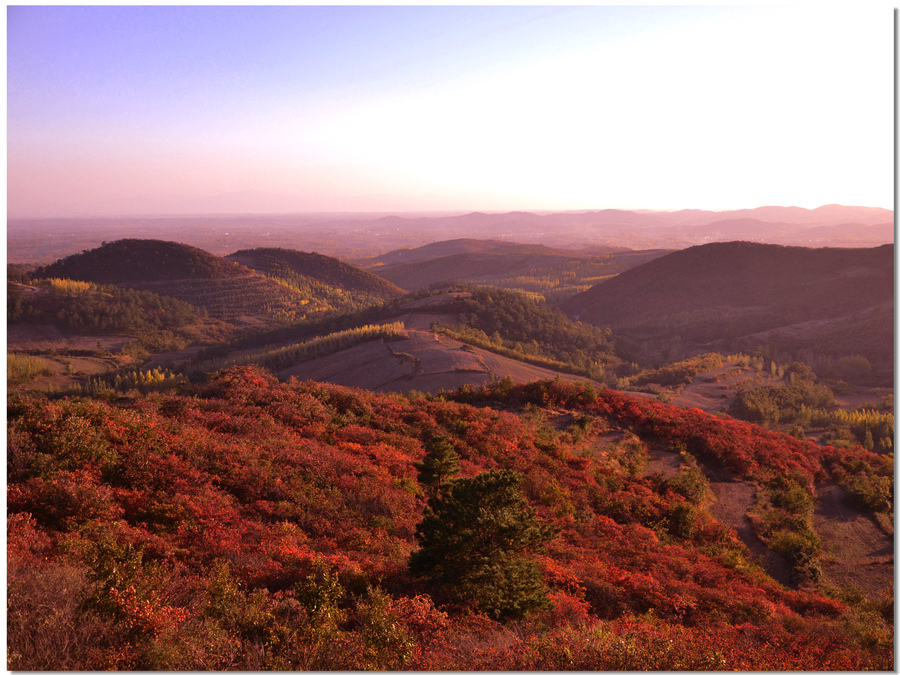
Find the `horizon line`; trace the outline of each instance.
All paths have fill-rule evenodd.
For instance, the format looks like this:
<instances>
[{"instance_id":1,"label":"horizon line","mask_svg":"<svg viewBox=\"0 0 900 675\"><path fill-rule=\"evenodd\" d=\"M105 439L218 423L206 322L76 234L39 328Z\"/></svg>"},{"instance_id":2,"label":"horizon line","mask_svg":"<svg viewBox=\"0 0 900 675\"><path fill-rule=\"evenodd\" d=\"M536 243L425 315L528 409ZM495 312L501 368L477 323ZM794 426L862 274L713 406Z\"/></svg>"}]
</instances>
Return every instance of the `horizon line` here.
<instances>
[{"instance_id":1,"label":"horizon line","mask_svg":"<svg viewBox=\"0 0 900 675\"><path fill-rule=\"evenodd\" d=\"M830 207L876 209L894 213L894 209L881 206L853 205L829 203L811 208L793 205L765 204L761 206L719 209L692 207L666 209L609 207L580 209L503 209L449 210L445 209L425 210L323 210L268 212L253 211L239 212L139 212L106 214L36 215L7 215L7 221L64 220L142 218L166 219L183 218L219 218L264 217L276 218L337 216L348 217L446 217L472 215L500 215L518 213L541 215L565 213L578 214L600 213L610 211L621 211L637 213L675 213L687 211L714 213L725 213L741 211L753 211L770 208L785 209L798 209L810 212Z\"/></svg>"}]
</instances>

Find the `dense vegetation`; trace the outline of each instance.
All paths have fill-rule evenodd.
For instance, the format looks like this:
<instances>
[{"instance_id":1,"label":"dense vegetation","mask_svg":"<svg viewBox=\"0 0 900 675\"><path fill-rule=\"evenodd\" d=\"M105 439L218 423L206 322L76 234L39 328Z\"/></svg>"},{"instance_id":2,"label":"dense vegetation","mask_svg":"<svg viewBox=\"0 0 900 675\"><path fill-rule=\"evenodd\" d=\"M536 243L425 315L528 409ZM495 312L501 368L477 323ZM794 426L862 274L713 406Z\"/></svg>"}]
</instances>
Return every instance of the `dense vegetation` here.
<instances>
[{"instance_id":1,"label":"dense vegetation","mask_svg":"<svg viewBox=\"0 0 900 675\"><path fill-rule=\"evenodd\" d=\"M215 335L214 322L208 322L206 312L194 305L147 291L140 291L67 279L50 278L34 281L28 289L20 284L7 283L7 320L9 324L26 323L51 324L71 334L124 333L148 338L161 331L170 331L186 340L204 338L206 330Z\"/></svg>"},{"instance_id":2,"label":"dense vegetation","mask_svg":"<svg viewBox=\"0 0 900 675\"><path fill-rule=\"evenodd\" d=\"M721 354L713 353L709 353L692 358L667 364L657 368L645 369L631 377L624 379L622 385L639 388L651 384L663 387L683 387L691 382L698 374L715 369L722 365L724 359Z\"/></svg>"},{"instance_id":3,"label":"dense vegetation","mask_svg":"<svg viewBox=\"0 0 900 675\"><path fill-rule=\"evenodd\" d=\"M12 669L361 669L592 670L637 669L857 670L893 668L892 606L825 598L812 587L786 589L759 570L732 530L710 518L696 462L669 481L641 469L648 442L662 443L767 487L772 539L790 554L791 542L802 536L803 496L820 481L838 481L880 514L890 504L873 498L893 473L885 458L860 448L836 451L747 424L592 387L551 382L459 390L455 401L423 396L378 395L322 384L278 381L253 367L224 370L206 385L107 401L10 396L8 411L8 667ZM492 522L528 533L529 549L468 547ZM495 561L460 578L418 561L448 545L460 552L454 564L468 559ZM599 440L612 431L631 439L610 445ZM546 422L550 413L571 420L567 427ZM481 518L486 527L471 529L469 517Z\"/></svg>"},{"instance_id":4,"label":"dense vegetation","mask_svg":"<svg viewBox=\"0 0 900 675\"><path fill-rule=\"evenodd\" d=\"M503 354L550 358L566 368L602 380L622 363L615 353L615 343L609 330L602 330L590 325L572 321L561 312L544 303L517 292L499 289L470 286L456 286L453 290L462 290L466 295L455 300L446 307L457 315L458 324L448 331L452 336L488 349L504 348Z\"/></svg>"}]
</instances>

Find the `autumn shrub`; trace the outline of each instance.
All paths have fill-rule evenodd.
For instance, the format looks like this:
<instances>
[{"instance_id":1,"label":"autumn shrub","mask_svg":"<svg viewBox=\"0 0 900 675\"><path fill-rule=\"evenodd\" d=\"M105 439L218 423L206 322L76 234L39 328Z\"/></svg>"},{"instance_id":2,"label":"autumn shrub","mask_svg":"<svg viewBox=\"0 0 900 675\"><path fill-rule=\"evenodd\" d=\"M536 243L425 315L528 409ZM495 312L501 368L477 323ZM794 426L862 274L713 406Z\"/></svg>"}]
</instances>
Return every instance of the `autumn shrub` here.
<instances>
[{"instance_id":1,"label":"autumn shrub","mask_svg":"<svg viewBox=\"0 0 900 675\"><path fill-rule=\"evenodd\" d=\"M772 549L784 557L792 566L794 575L801 579L818 580L822 573L819 560L822 550L821 539L813 532L809 531L797 532L786 530L777 530L770 538L769 544Z\"/></svg>"},{"instance_id":2,"label":"autumn shrub","mask_svg":"<svg viewBox=\"0 0 900 675\"><path fill-rule=\"evenodd\" d=\"M357 602L355 609L355 616L363 646L362 661L367 669L384 670L401 670L412 656L415 642L401 622L398 613L392 604L392 598L382 590L370 587L366 595Z\"/></svg>"},{"instance_id":3,"label":"autumn shrub","mask_svg":"<svg viewBox=\"0 0 900 675\"><path fill-rule=\"evenodd\" d=\"M784 509L799 519L809 519L813 513L814 503L813 496L797 480L783 476L777 476L766 483L769 500L777 507Z\"/></svg>"},{"instance_id":4,"label":"autumn shrub","mask_svg":"<svg viewBox=\"0 0 900 675\"><path fill-rule=\"evenodd\" d=\"M663 486L684 497L692 504L701 505L708 501L712 495L709 481L693 456L686 452L682 452L682 462L676 475L664 481Z\"/></svg>"},{"instance_id":5,"label":"autumn shrub","mask_svg":"<svg viewBox=\"0 0 900 675\"><path fill-rule=\"evenodd\" d=\"M38 357L8 352L7 355L7 385L14 385L24 384L44 375L50 375L54 372L45 359Z\"/></svg>"},{"instance_id":6,"label":"autumn shrub","mask_svg":"<svg viewBox=\"0 0 900 675\"><path fill-rule=\"evenodd\" d=\"M751 563L734 530L712 520L698 499L698 475L667 487L662 479L629 470L629 454L645 454L648 439L680 444L707 463L773 487L759 492L773 528L759 515L760 532L789 555L806 545L801 493L823 478L843 485L855 475L887 477L890 464L862 448L826 449L743 423L611 392L557 382L512 387L501 399L481 399L480 407L439 398L386 396L311 382L280 382L261 369L239 367L178 393L157 393L107 402L12 396L8 403L8 591L18 644L29 643L25 633L46 619L48 640L73 645L56 660L31 646L34 659L72 669L205 670L521 669L710 668L767 669L893 667L880 607L850 620L845 602L778 584ZM416 466L442 437L458 456L459 474L437 470L439 489L428 504ZM635 434L635 447L599 445L590 431L578 442L564 428L580 415L595 419L590 427ZM20 570L45 567L61 587L58 614L35 578L25 583ZM545 398L558 408L524 420L507 410L541 402ZM412 575L410 565L419 557L428 559L422 574Z\"/></svg>"},{"instance_id":7,"label":"autumn shrub","mask_svg":"<svg viewBox=\"0 0 900 675\"><path fill-rule=\"evenodd\" d=\"M83 568L61 564L27 564L11 559L7 566L7 667L11 670L31 671L101 669L104 665L99 645L111 639L117 630L110 620L102 618L88 607L88 602L93 593L93 586Z\"/></svg>"}]
</instances>

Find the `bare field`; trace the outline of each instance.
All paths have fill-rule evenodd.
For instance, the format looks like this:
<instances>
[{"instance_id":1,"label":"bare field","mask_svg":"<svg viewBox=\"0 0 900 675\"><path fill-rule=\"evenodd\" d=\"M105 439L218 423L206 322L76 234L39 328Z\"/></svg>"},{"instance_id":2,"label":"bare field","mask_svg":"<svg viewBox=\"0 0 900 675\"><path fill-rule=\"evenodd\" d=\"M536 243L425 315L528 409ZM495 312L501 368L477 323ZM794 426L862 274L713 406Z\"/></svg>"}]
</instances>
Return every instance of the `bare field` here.
<instances>
[{"instance_id":1,"label":"bare field","mask_svg":"<svg viewBox=\"0 0 900 675\"><path fill-rule=\"evenodd\" d=\"M413 377L414 368L411 362L405 362L394 354L387 344L377 341L370 341L349 348L333 354L322 356L312 360L303 362L277 373L279 377L284 379L294 376L301 380L313 380L380 391L391 383L401 379Z\"/></svg>"},{"instance_id":2,"label":"bare field","mask_svg":"<svg viewBox=\"0 0 900 675\"><path fill-rule=\"evenodd\" d=\"M36 325L20 324L7 327L7 348L11 351L35 351L48 352L54 350L95 350L102 349L110 351L118 351L127 344L136 340L134 337L122 335L77 335L65 333L55 326L49 325Z\"/></svg>"},{"instance_id":3,"label":"bare field","mask_svg":"<svg viewBox=\"0 0 900 675\"><path fill-rule=\"evenodd\" d=\"M278 376L284 378L292 376L369 389L380 392L391 391L404 393L413 390L428 392L455 389L464 384L480 386L508 376L518 383L558 377L556 372L516 361L477 348L469 347L458 341L427 331L409 330L409 339L385 343L374 341L354 346L336 353L301 363L279 372ZM563 379L574 381L586 379L563 375Z\"/></svg>"}]
</instances>

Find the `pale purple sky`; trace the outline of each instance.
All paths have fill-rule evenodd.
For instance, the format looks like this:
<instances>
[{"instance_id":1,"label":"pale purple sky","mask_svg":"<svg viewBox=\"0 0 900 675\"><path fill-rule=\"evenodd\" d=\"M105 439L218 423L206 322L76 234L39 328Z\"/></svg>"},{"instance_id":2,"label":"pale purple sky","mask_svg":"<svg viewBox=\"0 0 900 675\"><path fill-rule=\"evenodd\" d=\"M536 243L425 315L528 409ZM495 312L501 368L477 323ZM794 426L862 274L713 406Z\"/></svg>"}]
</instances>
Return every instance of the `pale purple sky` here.
<instances>
[{"instance_id":1,"label":"pale purple sky","mask_svg":"<svg viewBox=\"0 0 900 675\"><path fill-rule=\"evenodd\" d=\"M637 208L746 208L770 204L814 207L831 203L893 208L893 11L889 5L854 7L480 6L235 7L229 6L7 7L7 200L9 217L75 216L186 212L382 211Z\"/></svg>"}]
</instances>

